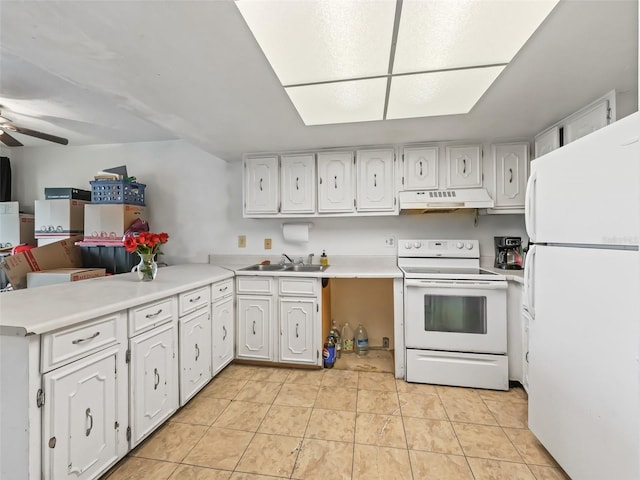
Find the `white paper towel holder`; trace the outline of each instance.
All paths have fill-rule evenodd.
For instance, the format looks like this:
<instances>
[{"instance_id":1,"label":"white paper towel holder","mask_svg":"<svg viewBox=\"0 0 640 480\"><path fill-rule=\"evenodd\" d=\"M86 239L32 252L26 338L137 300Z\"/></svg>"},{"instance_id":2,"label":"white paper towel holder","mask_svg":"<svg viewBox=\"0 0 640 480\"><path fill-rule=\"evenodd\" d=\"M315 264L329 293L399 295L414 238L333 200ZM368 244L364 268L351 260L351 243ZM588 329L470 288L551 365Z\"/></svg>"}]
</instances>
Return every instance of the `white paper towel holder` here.
<instances>
[{"instance_id":1,"label":"white paper towel holder","mask_svg":"<svg viewBox=\"0 0 640 480\"><path fill-rule=\"evenodd\" d=\"M304 240L300 239L287 238L286 230L288 229L284 227L293 227L297 228L302 227L307 229L307 237L308 235L308 230L313 227L313 223L307 222L297 222L293 223L282 223L283 235L284 241L303 242L308 241L308 238Z\"/></svg>"}]
</instances>

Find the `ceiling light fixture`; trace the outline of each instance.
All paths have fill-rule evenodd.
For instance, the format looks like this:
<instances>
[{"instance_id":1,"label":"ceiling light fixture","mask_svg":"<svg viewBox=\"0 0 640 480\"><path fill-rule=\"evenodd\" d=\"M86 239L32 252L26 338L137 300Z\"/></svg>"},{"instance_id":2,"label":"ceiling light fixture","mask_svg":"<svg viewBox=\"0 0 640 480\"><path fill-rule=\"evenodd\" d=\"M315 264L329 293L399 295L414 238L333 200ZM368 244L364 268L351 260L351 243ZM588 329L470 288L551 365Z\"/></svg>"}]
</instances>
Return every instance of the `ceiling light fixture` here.
<instances>
[{"instance_id":1,"label":"ceiling light fixture","mask_svg":"<svg viewBox=\"0 0 640 480\"><path fill-rule=\"evenodd\" d=\"M560 0L237 0L236 5L242 15L305 124L312 125L460 114L469 112Z\"/></svg>"}]
</instances>

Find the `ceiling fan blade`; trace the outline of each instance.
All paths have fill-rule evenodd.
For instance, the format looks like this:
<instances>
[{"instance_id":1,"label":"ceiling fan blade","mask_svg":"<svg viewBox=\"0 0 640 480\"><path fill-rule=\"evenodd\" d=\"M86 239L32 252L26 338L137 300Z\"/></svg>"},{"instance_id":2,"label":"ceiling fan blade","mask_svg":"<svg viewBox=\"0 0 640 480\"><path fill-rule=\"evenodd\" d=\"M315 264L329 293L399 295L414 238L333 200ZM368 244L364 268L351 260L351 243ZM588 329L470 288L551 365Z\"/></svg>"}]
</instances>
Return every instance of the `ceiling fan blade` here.
<instances>
[{"instance_id":1,"label":"ceiling fan blade","mask_svg":"<svg viewBox=\"0 0 640 480\"><path fill-rule=\"evenodd\" d=\"M4 130L0 129L0 141L6 145L10 147L16 147L23 146L23 144L13 137L8 134Z\"/></svg>"},{"instance_id":2,"label":"ceiling fan blade","mask_svg":"<svg viewBox=\"0 0 640 480\"><path fill-rule=\"evenodd\" d=\"M4 124L3 127L8 130L46 140L64 145L68 145L68 140L64 138L56 136L33 130L21 127L11 124Z\"/></svg>"}]
</instances>

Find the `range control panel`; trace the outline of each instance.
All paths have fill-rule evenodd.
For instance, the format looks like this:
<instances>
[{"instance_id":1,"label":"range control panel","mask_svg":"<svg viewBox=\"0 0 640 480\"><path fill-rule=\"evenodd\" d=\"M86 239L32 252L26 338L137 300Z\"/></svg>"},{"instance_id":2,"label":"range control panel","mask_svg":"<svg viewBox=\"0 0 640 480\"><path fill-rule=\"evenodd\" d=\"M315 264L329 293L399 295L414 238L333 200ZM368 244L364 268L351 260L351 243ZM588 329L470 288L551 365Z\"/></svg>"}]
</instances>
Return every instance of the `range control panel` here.
<instances>
[{"instance_id":1,"label":"range control panel","mask_svg":"<svg viewBox=\"0 0 640 480\"><path fill-rule=\"evenodd\" d=\"M479 258L479 240L473 240L450 239L444 240L417 239L402 239L398 241L398 257L412 257L435 258L441 257L446 258Z\"/></svg>"}]
</instances>

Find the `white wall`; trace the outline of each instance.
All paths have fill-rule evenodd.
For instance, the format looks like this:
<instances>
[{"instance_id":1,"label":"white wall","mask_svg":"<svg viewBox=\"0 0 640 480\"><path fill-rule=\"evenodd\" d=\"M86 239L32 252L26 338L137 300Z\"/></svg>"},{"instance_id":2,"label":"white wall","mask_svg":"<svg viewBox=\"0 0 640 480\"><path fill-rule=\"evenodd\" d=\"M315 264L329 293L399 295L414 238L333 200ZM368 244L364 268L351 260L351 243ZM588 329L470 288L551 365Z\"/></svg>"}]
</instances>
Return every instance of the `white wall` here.
<instances>
[{"instance_id":1,"label":"white wall","mask_svg":"<svg viewBox=\"0 0 640 480\"><path fill-rule=\"evenodd\" d=\"M162 248L166 255L161 259L170 264L185 262L207 262L207 254L279 255L284 252L294 256L315 253L316 260L324 248L328 255L395 255L395 248L385 247L386 236L429 238L468 238L481 240L481 255L493 257L493 235L512 235L525 237L524 222L522 215L501 215L479 216L477 227L473 211L434 214L373 217L313 218L309 242L305 244L288 244L283 241L281 227L283 221L296 221L291 219L242 219L242 170L240 162L228 163L182 141L168 141L82 147L27 147L9 150L13 173L13 199L19 201L24 211L32 212L34 199L44 199L44 187L66 186L90 189L89 182L98 170L127 164L128 172L147 185L145 193L152 231L165 231L171 235L169 243ZM247 236L247 248L237 248L237 236L241 234ZM272 250L264 250L264 238L272 238Z\"/></svg>"}]
</instances>

